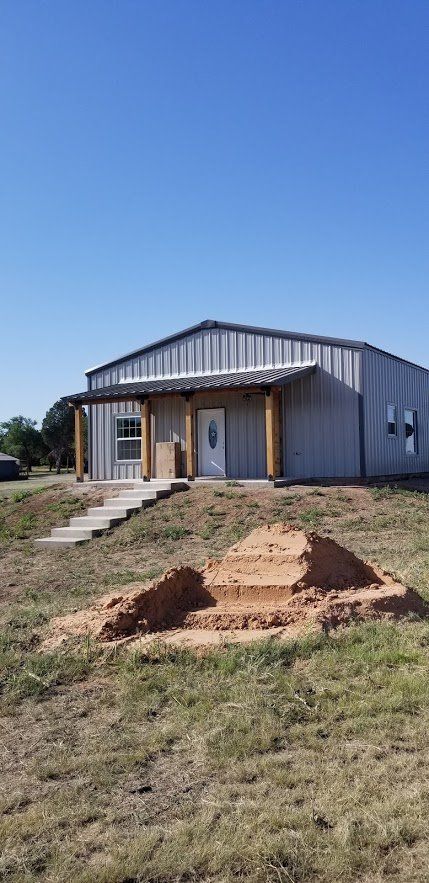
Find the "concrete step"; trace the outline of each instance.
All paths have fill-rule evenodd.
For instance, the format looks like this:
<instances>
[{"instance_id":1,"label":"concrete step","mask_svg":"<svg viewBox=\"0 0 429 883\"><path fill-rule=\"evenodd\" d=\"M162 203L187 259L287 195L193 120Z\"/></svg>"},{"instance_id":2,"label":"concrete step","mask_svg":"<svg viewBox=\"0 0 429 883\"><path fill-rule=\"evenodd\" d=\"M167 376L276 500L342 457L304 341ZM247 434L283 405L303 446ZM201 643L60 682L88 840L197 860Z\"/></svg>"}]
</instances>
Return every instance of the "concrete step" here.
<instances>
[{"instance_id":1,"label":"concrete step","mask_svg":"<svg viewBox=\"0 0 429 883\"><path fill-rule=\"evenodd\" d=\"M163 482L160 484L154 482L154 487L163 489L167 488L173 493L175 492L189 489L189 484L185 481L176 480L169 482Z\"/></svg>"},{"instance_id":2,"label":"concrete step","mask_svg":"<svg viewBox=\"0 0 429 883\"><path fill-rule=\"evenodd\" d=\"M122 508L132 510L141 508L141 504L139 500L134 498L124 498L118 497L116 498L109 498L105 499L102 508Z\"/></svg>"},{"instance_id":3,"label":"concrete step","mask_svg":"<svg viewBox=\"0 0 429 883\"><path fill-rule=\"evenodd\" d=\"M160 489L143 490L136 489L132 490L124 490L117 499L127 499L146 500L155 501L160 498L170 496L171 492L167 490Z\"/></svg>"},{"instance_id":4,"label":"concrete step","mask_svg":"<svg viewBox=\"0 0 429 883\"><path fill-rule=\"evenodd\" d=\"M142 497L138 496L128 497L122 497L122 496L114 499L110 499L108 503L109 507L115 505L116 507L125 505L125 507L137 505L138 509L149 507L153 505L157 502L157 497Z\"/></svg>"},{"instance_id":5,"label":"concrete step","mask_svg":"<svg viewBox=\"0 0 429 883\"><path fill-rule=\"evenodd\" d=\"M88 528L73 526L68 527L54 528L51 531L51 536L56 537L74 538L87 540L91 539L102 532L99 528Z\"/></svg>"},{"instance_id":6,"label":"concrete step","mask_svg":"<svg viewBox=\"0 0 429 883\"><path fill-rule=\"evenodd\" d=\"M173 492L189 489L189 483L184 480L171 480L151 479L151 482L142 482L134 484L134 490L146 489L151 490L165 490Z\"/></svg>"},{"instance_id":7,"label":"concrete step","mask_svg":"<svg viewBox=\"0 0 429 883\"><path fill-rule=\"evenodd\" d=\"M77 527L92 528L101 530L105 530L110 528L116 526L126 519L126 515L122 510L119 515L113 516L106 513L103 517L79 516L71 518L69 522L70 527Z\"/></svg>"},{"instance_id":8,"label":"concrete step","mask_svg":"<svg viewBox=\"0 0 429 883\"><path fill-rule=\"evenodd\" d=\"M135 507L113 506L96 508L88 510L88 517L94 518L125 519L129 518L134 513L140 511L140 506Z\"/></svg>"},{"instance_id":9,"label":"concrete step","mask_svg":"<svg viewBox=\"0 0 429 883\"><path fill-rule=\"evenodd\" d=\"M133 486L136 491L142 489L145 490L162 490L171 492L173 489L173 482L168 480L161 480L153 479L149 482L142 482Z\"/></svg>"},{"instance_id":10,"label":"concrete step","mask_svg":"<svg viewBox=\"0 0 429 883\"><path fill-rule=\"evenodd\" d=\"M37 547L61 548L72 547L77 545L89 541L85 538L77 538L54 536L47 537L34 540L34 542Z\"/></svg>"}]
</instances>

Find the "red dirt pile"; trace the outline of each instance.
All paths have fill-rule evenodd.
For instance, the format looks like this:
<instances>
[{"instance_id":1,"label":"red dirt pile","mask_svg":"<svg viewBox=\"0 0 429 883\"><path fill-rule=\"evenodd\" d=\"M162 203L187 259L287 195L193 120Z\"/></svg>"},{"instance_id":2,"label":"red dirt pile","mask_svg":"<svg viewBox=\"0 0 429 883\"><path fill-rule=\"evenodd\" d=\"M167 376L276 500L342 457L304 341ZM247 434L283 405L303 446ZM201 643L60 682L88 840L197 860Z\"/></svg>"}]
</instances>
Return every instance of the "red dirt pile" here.
<instances>
[{"instance_id":1,"label":"red dirt pile","mask_svg":"<svg viewBox=\"0 0 429 883\"><path fill-rule=\"evenodd\" d=\"M294 627L294 631L312 628L330 629L354 620L400 617L412 613L426 617L429 608L417 593L395 582L388 574L362 561L332 540L282 524L274 524L257 529L230 549L221 562L210 561L202 572L187 566L172 569L147 588L133 586L123 593L112 593L101 598L91 608L52 621L52 633L44 647L53 647L70 637L89 633L101 641L114 641L141 634L171 635L171 630L198 630L203 644L203 633L218 633L242 630L281 632Z\"/></svg>"}]
</instances>

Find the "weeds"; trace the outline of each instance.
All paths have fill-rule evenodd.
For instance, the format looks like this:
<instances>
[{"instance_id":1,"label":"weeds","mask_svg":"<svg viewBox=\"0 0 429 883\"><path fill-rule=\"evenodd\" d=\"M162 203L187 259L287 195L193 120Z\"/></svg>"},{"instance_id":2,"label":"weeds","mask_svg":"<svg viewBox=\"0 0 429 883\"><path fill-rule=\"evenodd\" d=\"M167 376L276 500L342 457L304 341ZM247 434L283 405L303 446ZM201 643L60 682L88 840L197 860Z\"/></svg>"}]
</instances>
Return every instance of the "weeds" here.
<instances>
[{"instance_id":1,"label":"weeds","mask_svg":"<svg viewBox=\"0 0 429 883\"><path fill-rule=\"evenodd\" d=\"M35 488L22 490L16 492L12 494L11 499L13 503L19 503L33 496L43 493L47 488L40 486Z\"/></svg>"},{"instance_id":2,"label":"weeds","mask_svg":"<svg viewBox=\"0 0 429 883\"><path fill-rule=\"evenodd\" d=\"M163 533L164 538L169 539L176 540L182 539L190 534L190 532L187 528L182 525L175 524L171 524L164 528Z\"/></svg>"},{"instance_id":3,"label":"weeds","mask_svg":"<svg viewBox=\"0 0 429 883\"><path fill-rule=\"evenodd\" d=\"M6 709L25 699L32 698L40 698L52 692L54 687L64 686L75 682L88 675L92 662L91 655L82 652L74 654L70 652L49 654L29 653L24 658L20 654L6 649L1 653L0 689Z\"/></svg>"},{"instance_id":4,"label":"weeds","mask_svg":"<svg viewBox=\"0 0 429 883\"><path fill-rule=\"evenodd\" d=\"M13 529L14 536L18 539L23 539L27 538L32 530L33 530L37 523L37 517L33 513L29 513L24 515L18 520Z\"/></svg>"},{"instance_id":5,"label":"weeds","mask_svg":"<svg viewBox=\"0 0 429 883\"><path fill-rule=\"evenodd\" d=\"M299 514L299 520L306 525L308 524L316 528L319 525L320 521L325 515L324 511L316 508L312 508Z\"/></svg>"},{"instance_id":6,"label":"weeds","mask_svg":"<svg viewBox=\"0 0 429 883\"><path fill-rule=\"evenodd\" d=\"M199 532L199 536L204 540L208 540L212 539L219 529L221 527L216 521L212 521L205 524L203 528Z\"/></svg>"},{"instance_id":7,"label":"weeds","mask_svg":"<svg viewBox=\"0 0 429 883\"><path fill-rule=\"evenodd\" d=\"M72 497L70 496L57 502L48 504L47 509L64 519L68 519L77 513L87 509L87 503L82 499L78 497Z\"/></svg>"},{"instance_id":8,"label":"weeds","mask_svg":"<svg viewBox=\"0 0 429 883\"><path fill-rule=\"evenodd\" d=\"M301 500L301 496L296 494L291 494L291 495L276 497L276 503L285 506L289 506L293 505L297 503Z\"/></svg>"}]
</instances>

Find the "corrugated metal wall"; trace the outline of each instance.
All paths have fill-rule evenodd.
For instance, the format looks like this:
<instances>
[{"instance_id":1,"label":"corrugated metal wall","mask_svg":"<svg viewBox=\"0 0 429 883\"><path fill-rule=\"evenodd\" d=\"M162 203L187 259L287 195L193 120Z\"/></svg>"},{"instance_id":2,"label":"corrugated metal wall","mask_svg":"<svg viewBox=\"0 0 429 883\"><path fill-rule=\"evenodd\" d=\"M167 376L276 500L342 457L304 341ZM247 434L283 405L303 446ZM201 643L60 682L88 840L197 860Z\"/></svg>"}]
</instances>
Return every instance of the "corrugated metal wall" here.
<instances>
[{"instance_id":1,"label":"corrugated metal wall","mask_svg":"<svg viewBox=\"0 0 429 883\"><path fill-rule=\"evenodd\" d=\"M152 403L152 438L153 442L152 455L152 477L156 476L156 442L180 442L182 451L186 450L185 437L185 403L184 398L177 396L160 399L155 399Z\"/></svg>"},{"instance_id":2,"label":"corrugated metal wall","mask_svg":"<svg viewBox=\"0 0 429 883\"><path fill-rule=\"evenodd\" d=\"M312 377L294 383L285 390L285 474L295 477L351 476L359 474L359 427L358 404L360 388L360 349L231 329L213 328L190 333L187 337L159 347L152 351L90 375L90 388L99 388L125 380L147 379L190 374L280 366L317 360L319 368ZM229 406L227 424L228 459L230 474L239 477L260 477L265 475L265 435L262 397L252 396L252 401L262 402L245 409L242 397L237 398L236 407ZM139 406L131 404L97 405L90 408L91 437L90 450L90 469L93 478L139 478L140 464L115 464L114 459L113 413L134 411ZM183 406L171 403L153 404L156 415L154 430L156 441L180 439L184 448L184 427ZM221 397L206 397L207 407L214 406Z\"/></svg>"},{"instance_id":3,"label":"corrugated metal wall","mask_svg":"<svg viewBox=\"0 0 429 883\"><path fill-rule=\"evenodd\" d=\"M429 371L407 364L385 354L367 348L364 352L364 403L366 467L368 476L423 472L429 471ZM417 419L418 449L415 455L406 454L405 445L404 408L411 408L417 410ZM395 404L397 408L397 435L394 439L387 436L387 403Z\"/></svg>"},{"instance_id":4,"label":"corrugated metal wall","mask_svg":"<svg viewBox=\"0 0 429 883\"><path fill-rule=\"evenodd\" d=\"M361 351L332 346L312 344L312 357L318 361L316 373L286 386L284 390L284 432L285 474L293 478L332 477L354 477L360 474L359 418L359 395L361 379Z\"/></svg>"},{"instance_id":5,"label":"corrugated metal wall","mask_svg":"<svg viewBox=\"0 0 429 883\"><path fill-rule=\"evenodd\" d=\"M325 352L329 362L329 351L337 351L341 348L318 342L279 337L273 335L219 328L212 328L190 333L186 338L174 341L133 359L126 359L120 364L97 372L91 376L92 383L99 387L126 380L162 378L192 374L205 374L213 372L252 369L268 367L279 367L293 363L307 362L315 358L315 353ZM349 348L340 347L350 352Z\"/></svg>"}]
</instances>

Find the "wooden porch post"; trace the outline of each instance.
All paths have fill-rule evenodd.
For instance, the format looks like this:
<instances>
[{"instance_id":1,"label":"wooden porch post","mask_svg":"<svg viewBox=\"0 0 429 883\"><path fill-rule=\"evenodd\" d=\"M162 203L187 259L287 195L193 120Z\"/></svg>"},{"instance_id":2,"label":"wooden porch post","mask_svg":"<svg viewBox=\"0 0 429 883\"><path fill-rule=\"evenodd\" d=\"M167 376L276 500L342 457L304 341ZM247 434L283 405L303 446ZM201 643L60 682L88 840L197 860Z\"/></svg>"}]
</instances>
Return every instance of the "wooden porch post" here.
<instances>
[{"instance_id":1,"label":"wooden porch post","mask_svg":"<svg viewBox=\"0 0 429 883\"><path fill-rule=\"evenodd\" d=\"M74 406L75 420L75 451L76 473L76 482L84 482L84 445L83 422L83 406L80 404Z\"/></svg>"},{"instance_id":2,"label":"wooden porch post","mask_svg":"<svg viewBox=\"0 0 429 883\"><path fill-rule=\"evenodd\" d=\"M149 399L141 400L141 476L144 481L150 481L151 475L151 404Z\"/></svg>"},{"instance_id":3,"label":"wooden porch post","mask_svg":"<svg viewBox=\"0 0 429 883\"><path fill-rule=\"evenodd\" d=\"M185 427L186 449L186 462L187 476L188 480L195 480L195 453L194 430L194 406L193 395L186 396L185 405Z\"/></svg>"},{"instance_id":4,"label":"wooden porch post","mask_svg":"<svg viewBox=\"0 0 429 883\"><path fill-rule=\"evenodd\" d=\"M272 388L266 391L265 404L266 446L267 474L268 480L273 480L282 475L282 431L281 408L281 390L278 388Z\"/></svg>"}]
</instances>

